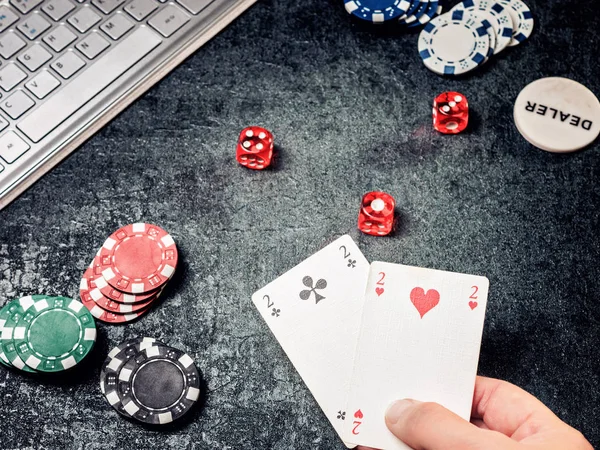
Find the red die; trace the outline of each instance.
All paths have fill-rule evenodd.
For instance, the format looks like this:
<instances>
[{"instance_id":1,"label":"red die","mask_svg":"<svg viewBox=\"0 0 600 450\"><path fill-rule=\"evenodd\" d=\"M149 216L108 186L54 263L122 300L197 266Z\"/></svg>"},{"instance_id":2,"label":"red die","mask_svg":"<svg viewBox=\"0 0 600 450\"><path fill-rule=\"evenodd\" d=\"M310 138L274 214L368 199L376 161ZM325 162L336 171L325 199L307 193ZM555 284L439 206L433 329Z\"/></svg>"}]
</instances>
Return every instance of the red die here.
<instances>
[{"instance_id":1,"label":"red die","mask_svg":"<svg viewBox=\"0 0 600 450\"><path fill-rule=\"evenodd\" d=\"M265 129L260 127L253 126L246 128L242 131L237 145L236 158L240 164L252 169L260 170L269 166L273 155L274 141L272 133Z\"/></svg>"},{"instance_id":2,"label":"red die","mask_svg":"<svg viewBox=\"0 0 600 450\"><path fill-rule=\"evenodd\" d=\"M383 192L371 192L364 195L362 201L358 221L358 228L364 233L377 236L387 235L393 230L395 201L391 195Z\"/></svg>"},{"instance_id":3,"label":"red die","mask_svg":"<svg viewBox=\"0 0 600 450\"><path fill-rule=\"evenodd\" d=\"M467 98L463 95L457 92L447 92L439 95L434 101L433 108L433 120L434 128L438 131L445 134L458 134L467 128L469 116L469 110Z\"/></svg>"}]
</instances>

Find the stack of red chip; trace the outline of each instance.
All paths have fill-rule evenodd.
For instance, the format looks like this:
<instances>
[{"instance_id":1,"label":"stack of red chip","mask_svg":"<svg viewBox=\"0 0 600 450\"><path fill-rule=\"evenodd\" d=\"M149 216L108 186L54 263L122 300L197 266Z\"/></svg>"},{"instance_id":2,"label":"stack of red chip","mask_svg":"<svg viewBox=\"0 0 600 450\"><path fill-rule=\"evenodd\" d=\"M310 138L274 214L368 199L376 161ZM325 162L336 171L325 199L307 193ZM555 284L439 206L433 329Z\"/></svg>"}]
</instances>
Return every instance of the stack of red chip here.
<instances>
[{"instance_id":1,"label":"stack of red chip","mask_svg":"<svg viewBox=\"0 0 600 450\"><path fill-rule=\"evenodd\" d=\"M178 259L178 252L173 238L164 230L157 226L143 223L126 225L114 232L104 243L83 275L80 285L80 295L83 303L98 320L109 323L123 323L133 321L148 312L154 302L158 299L167 283L174 274Z\"/></svg>"}]
</instances>

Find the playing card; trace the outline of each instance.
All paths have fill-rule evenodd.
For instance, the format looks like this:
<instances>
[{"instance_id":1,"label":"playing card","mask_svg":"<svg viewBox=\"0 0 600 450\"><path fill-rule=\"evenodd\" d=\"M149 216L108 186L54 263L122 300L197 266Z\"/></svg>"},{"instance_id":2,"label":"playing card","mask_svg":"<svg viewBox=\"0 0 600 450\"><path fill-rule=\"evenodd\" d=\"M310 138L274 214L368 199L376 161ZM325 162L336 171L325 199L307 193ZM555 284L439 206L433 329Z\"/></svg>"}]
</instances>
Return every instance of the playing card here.
<instances>
[{"instance_id":1,"label":"playing card","mask_svg":"<svg viewBox=\"0 0 600 450\"><path fill-rule=\"evenodd\" d=\"M351 238L345 235L309 258L254 294L252 300L298 372L339 435L346 420L346 414L343 408L346 403L357 340L365 287L370 265Z\"/></svg>"},{"instance_id":2,"label":"playing card","mask_svg":"<svg viewBox=\"0 0 600 450\"><path fill-rule=\"evenodd\" d=\"M389 405L396 400L407 398L428 402L437 402L469 421L476 376L489 284L488 278L379 262L373 262L366 288L365 300L347 407L348 416L342 440L385 450L410 449L389 432L385 424L384 415Z\"/></svg>"}]
</instances>

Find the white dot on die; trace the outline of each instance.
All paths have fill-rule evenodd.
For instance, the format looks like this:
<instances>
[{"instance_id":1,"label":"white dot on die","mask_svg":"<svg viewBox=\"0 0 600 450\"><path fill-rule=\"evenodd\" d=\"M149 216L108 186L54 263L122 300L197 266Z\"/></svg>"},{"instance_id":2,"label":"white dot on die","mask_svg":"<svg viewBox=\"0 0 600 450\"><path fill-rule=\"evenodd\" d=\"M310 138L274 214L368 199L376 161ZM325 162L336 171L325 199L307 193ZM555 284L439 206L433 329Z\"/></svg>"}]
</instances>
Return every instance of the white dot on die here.
<instances>
[{"instance_id":1,"label":"white dot on die","mask_svg":"<svg viewBox=\"0 0 600 450\"><path fill-rule=\"evenodd\" d=\"M264 139L266 136L267 135L263 132L262 131L259 135L259 136L260 139Z\"/></svg>"},{"instance_id":2,"label":"white dot on die","mask_svg":"<svg viewBox=\"0 0 600 450\"><path fill-rule=\"evenodd\" d=\"M376 199L371 202L371 207L373 210L378 212L384 210L385 208L385 202L381 199Z\"/></svg>"},{"instance_id":3,"label":"white dot on die","mask_svg":"<svg viewBox=\"0 0 600 450\"><path fill-rule=\"evenodd\" d=\"M450 107L455 107L456 105L457 104L453 101L450 101L449 104Z\"/></svg>"},{"instance_id":4,"label":"white dot on die","mask_svg":"<svg viewBox=\"0 0 600 450\"><path fill-rule=\"evenodd\" d=\"M253 135L253 131L251 130L247 130L246 132L246 136L248 137L252 137Z\"/></svg>"},{"instance_id":5,"label":"white dot on die","mask_svg":"<svg viewBox=\"0 0 600 450\"><path fill-rule=\"evenodd\" d=\"M450 107L446 105L444 105L441 109L443 110L441 111L448 112L450 111Z\"/></svg>"},{"instance_id":6,"label":"white dot on die","mask_svg":"<svg viewBox=\"0 0 600 450\"><path fill-rule=\"evenodd\" d=\"M462 97L458 95L454 97L455 102L457 102L458 103L462 101Z\"/></svg>"},{"instance_id":7,"label":"white dot on die","mask_svg":"<svg viewBox=\"0 0 600 450\"><path fill-rule=\"evenodd\" d=\"M261 150L263 149L263 145L262 143L258 143L256 146L257 150Z\"/></svg>"},{"instance_id":8,"label":"white dot on die","mask_svg":"<svg viewBox=\"0 0 600 450\"><path fill-rule=\"evenodd\" d=\"M454 130L458 128L458 123L454 122L447 122L449 123L445 124L446 129L450 130Z\"/></svg>"},{"instance_id":9,"label":"white dot on die","mask_svg":"<svg viewBox=\"0 0 600 450\"><path fill-rule=\"evenodd\" d=\"M249 148L251 145L250 141L244 141L242 145L243 145L244 148Z\"/></svg>"}]
</instances>

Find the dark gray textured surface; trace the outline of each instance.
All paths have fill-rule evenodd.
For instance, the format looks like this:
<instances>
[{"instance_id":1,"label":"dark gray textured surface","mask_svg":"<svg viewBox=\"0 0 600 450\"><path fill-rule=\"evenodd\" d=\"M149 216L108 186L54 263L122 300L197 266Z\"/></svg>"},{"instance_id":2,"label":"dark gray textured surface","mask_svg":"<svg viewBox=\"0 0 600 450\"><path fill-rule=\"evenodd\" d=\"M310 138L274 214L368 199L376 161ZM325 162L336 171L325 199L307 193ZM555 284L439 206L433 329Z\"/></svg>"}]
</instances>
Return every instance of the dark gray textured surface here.
<instances>
[{"instance_id":1,"label":"dark gray textured surface","mask_svg":"<svg viewBox=\"0 0 600 450\"><path fill-rule=\"evenodd\" d=\"M600 279L598 275L600 185L599 144L574 155L553 155L532 148L520 137L512 121L512 105L522 86L542 76L569 76L600 94L598 55L600 22L596 0L528 0L536 17L536 31L526 44L509 50L464 80L443 79L426 70L417 55L417 35L381 36L351 24L340 0L267 1L259 3L0 214L0 300L33 293L77 295L80 276L103 241L118 226L136 221L155 222L174 234L181 253L180 271L162 305L145 318L128 326L101 326L97 350L85 364L63 379L37 380L0 369L0 439L2 448L344 449L250 301L251 293L340 235L350 232L367 258L484 275L492 281L479 373L514 381L542 399L562 418L582 431L596 446L600 446ZM161 433L119 419L103 398L96 384L100 365L110 346L137 335L149 335L190 352L203 372L208 392L204 407L187 423ZM399 230L390 238L361 236L355 226L360 195L372 189L384 189L396 197L400 209ZM234 163L234 145L240 129L253 123L273 130L279 149L274 169L261 172L248 171ZM431 126L431 101L436 94L454 88L469 97L473 119L470 131L458 136L441 136Z\"/></svg>"}]
</instances>

